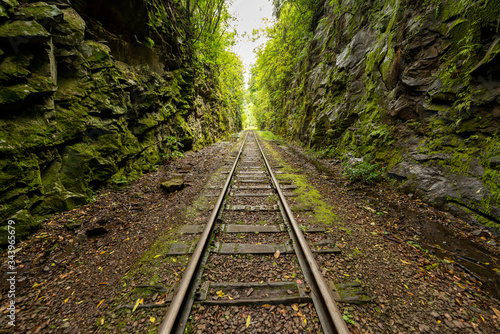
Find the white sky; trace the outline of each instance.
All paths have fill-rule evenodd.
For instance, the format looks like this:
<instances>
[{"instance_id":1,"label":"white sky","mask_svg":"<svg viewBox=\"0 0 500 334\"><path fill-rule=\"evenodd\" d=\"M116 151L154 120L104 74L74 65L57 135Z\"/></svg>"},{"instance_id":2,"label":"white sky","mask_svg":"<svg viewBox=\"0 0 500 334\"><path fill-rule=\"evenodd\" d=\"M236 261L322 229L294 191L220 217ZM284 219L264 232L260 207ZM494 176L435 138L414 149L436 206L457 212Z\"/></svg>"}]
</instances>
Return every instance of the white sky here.
<instances>
[{"instance_id":1,"label":"white sky","mask_svg":"<svg viewBox=\"0 0 500 334\"><path fill-rule=\"evenodd\" d=\"M241 36L246 32L248 37L242 38L240 37L232 51L240 56L244 64L246 72L245 76L248 83L250 67L255 61L255 53L252 51L258 46L266 41L263 37L259 38L256 42L252 42L251 38L253 29L258 29L264 26L263 18L266 18L270 20L273 18L272 13L272 5L270 0L233 0L229 7L229 12L236 18L236 22L234 24L237 31Z\"/></svg>"}]
</instances>

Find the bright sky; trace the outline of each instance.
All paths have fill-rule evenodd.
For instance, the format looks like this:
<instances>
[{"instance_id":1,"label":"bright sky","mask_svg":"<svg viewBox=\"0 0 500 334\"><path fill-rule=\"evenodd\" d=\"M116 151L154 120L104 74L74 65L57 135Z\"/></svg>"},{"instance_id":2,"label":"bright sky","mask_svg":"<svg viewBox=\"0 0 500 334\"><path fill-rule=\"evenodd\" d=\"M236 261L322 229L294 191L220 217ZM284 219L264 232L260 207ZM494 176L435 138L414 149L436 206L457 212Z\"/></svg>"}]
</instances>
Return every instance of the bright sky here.
<instances>
[{"instance_id":1,"label":"bright sky","mask_svg":"<svg viewBox=\"0 0 500 334\"><path fill-rule=\"evenodd\" d=\"M258 29L264 26L263 18L266 18L270 20L273 18L272 13L272 4L270 0L233 0L229 8L230 13L238 19L234 23L236 30L242 36L246 31L247 35L245 38L240 38L232 51L239 55L244 63L246 72L245 77L248 82L249 77L249 73L251 66L255 61L255 55L253 51L256 47L265 42L263 36L253 43L251 39L253 29Z\"/></svg>"}]
</instances>

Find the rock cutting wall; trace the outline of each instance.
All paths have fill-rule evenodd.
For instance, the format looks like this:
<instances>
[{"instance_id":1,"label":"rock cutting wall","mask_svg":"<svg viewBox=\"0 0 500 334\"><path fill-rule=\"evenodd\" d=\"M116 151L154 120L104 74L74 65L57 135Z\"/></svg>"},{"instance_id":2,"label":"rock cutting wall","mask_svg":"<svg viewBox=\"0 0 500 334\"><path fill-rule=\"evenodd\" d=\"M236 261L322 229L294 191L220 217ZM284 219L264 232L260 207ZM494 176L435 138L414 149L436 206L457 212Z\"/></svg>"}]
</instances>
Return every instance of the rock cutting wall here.
<instances>
[{"instance_id":1,"label":"rock cutting wall","mask_svg":"<svg viewBox=\"0 0 500 334\"><path fill-rule=\"evenodd\" d=\"M239 112L222 103L216 88L209 83L199 84L194 81L190 50L183 41L186 35L182 23L182 10L170 4L171 19L179 21L166 26L175 27L170 35L159 36L150 30L148 25L149 1L136 0L116 1L73 1L74 7L68 5L69 1L20 3L15 0L0 0L0 216L3 223L12 218L17 222L17 236L21 237L38 224L39 218L54 212L70 209L87 201L92 195L93 190L112 180L119 182L153 169L170 149L164 145L167 137L177 137L187 150L203 146L241 128Z\"/></svg>"},{"instance_id":2,"label":"rock cutting wall","mask_svg":"<svg viewBox=\"0 0 500 334\"><path fill-rule=\"evenodd\" d=\"M277 132L300 140L315 148L327 148L341 156L350 153L362 158L370 155L387 166L390 175L402 181L405 188L416 193L429 202L486 225L500 228L500 37L499 33L500 1L440 1L370 0L366 1L334 0L325 2L306 58L302 61L290 83L285 108L279 111L281 123L274 125Z\"/></svg>"}]
</instances>

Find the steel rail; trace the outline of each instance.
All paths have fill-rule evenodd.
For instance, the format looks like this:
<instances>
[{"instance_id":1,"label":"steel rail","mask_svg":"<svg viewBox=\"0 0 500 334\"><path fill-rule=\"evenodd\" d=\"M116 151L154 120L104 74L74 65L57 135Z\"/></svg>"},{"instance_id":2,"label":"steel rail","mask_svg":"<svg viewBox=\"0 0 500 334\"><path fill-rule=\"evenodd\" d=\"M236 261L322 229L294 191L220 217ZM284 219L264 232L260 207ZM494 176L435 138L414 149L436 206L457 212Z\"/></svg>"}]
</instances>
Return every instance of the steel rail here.
<instances>
[{"instance_id":1,"label":"steel rail","mask_svg":"<svg viewBox=\"0 0 500 334\"><path fill-rule=\"evenodd\" d=\"M256 141L270 176L275 187L283 207L289 220L299 244L309 266L309 268L314 277L318 289L321 295L323 303L338 334L345 334L350 333L348 328L330 290L321 273L312 252L309 247L298 224L295 219L291 210L285 198L277 180L269 164L256 135L255 136Z\"/></svg>"},{"instance_id":2,"label":"steel rail","mask_svg":"<svg viewBox=\"0 0 500 334\"><path fill-rule=\"evenodd\" d=\"M185 303L188 297L189 299L188 292L193 283L194 274L197 270L203 254L207 246L207 242L212 232L213 227L221 208L223 201L228 189L239 160L248 137L248 133L247 133L236 158L228 177L209 218L198 243L193 253L189 263L180 282L176 293L169 306L166 314L159 328L158 334L169 334L176 330L176 326L182 325L177 323L180 310Z\"/></svg>"}]
</instances>

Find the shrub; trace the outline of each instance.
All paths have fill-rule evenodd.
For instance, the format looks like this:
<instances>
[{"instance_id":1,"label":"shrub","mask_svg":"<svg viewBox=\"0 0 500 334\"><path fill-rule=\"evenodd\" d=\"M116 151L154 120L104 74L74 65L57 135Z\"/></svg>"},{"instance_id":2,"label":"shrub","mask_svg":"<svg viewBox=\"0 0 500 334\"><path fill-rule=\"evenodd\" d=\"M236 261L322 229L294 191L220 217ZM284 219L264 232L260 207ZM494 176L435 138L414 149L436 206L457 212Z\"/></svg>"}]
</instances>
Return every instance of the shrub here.
<instances>
[{"instance_id":1,"label":"shrub","mask_svg":"<svg viewBox=\"0 0 500 334\"><path fill-rule=\"evenodd\" d=\"M365 160L360 162L347 162L343 163L344 170L343 170L342 174L349 179L350 182L354 182L359 181L363 182L367 184L372 184L379 181L383 178L384 172L383 168L377 164L371 163Z\"/></svg>"},{"instance_id":2,"label":"shrub","mask_svg":"<svg viewBox=\"0 0 500 334\"><path fill-rule=\"evenodd\" d=\"M165 164L169 161L179 158L183 157L183 153L179 150L183 147L183 145L176 137L168 136L162 146L161 152L162 150L161 157Z\"/></svg>"}]
</instances>

